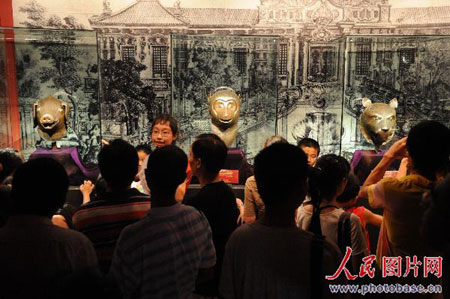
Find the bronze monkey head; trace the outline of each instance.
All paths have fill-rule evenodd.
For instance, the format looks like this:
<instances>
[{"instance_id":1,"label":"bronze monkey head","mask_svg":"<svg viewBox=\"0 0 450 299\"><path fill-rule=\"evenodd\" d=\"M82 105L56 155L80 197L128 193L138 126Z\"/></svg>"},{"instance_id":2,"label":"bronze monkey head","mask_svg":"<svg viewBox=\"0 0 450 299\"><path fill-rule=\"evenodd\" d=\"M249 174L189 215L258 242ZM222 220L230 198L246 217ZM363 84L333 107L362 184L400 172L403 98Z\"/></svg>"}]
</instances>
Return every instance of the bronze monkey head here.
<instances>
[{"instance_id":1,"label":"bronze monkey head","mask_svg":"<svg viewBox=\"0 0 450 299\"><path fill-rule=\"evenodd\" d=\"M241 97L232 89L228 87L218 87L214 93L208 96L209 111L212 119L212 123L223 130L225 130L237 124L240 115Z\"/></svg>"}]
</instances>

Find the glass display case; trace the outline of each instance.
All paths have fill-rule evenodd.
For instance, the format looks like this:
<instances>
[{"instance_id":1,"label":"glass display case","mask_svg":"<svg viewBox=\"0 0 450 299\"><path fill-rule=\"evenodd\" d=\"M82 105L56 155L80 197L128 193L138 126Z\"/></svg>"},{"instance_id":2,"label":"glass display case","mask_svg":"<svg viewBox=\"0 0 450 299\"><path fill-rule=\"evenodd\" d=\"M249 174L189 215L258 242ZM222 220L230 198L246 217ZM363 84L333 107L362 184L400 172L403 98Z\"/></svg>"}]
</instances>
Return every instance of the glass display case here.
<instances>
[{"instance_id":1,"label":"glass display case","mask_svg":"<svg viewBox=\"0 0 450 299\"><path fill-rule=\"evenodd\" d=\"M242 98L237 137L232 147L241 148L251 162L269 135L279 134L293 144L306 137L318 139L324 153L342 154L350 160L355 150L374 150L373 146L364 139L360 131L359 120L362 110L362 98L366 97L375 102L389 102L393 97L398 100L396 136L385 148L394 141L406 135L411 127L422 119L435 119L450 127L450 36L349 36L329 41L314 42L300 36L292 48L282 37L246 35L159 34L143 30L125 31L101 31L30 29L0 29L0 147L14 147L14 126L17 126L17 137L26 158L38 148L48 146L37 133L33 110L34 103L49 96L55 97L69 104L68 135L58 146L77 146L83 161L95 163L102 139L123 138L134 145L150 142L151 122L160 113L171 113L181 124L178 144L186 151L196 135L211 132L211 120L208 109L207 96L220 86L232 87ZM7 92L12 88L11 82L17 86L17 100ZM14 81L7 72L15 69Z\"/></svg>"},{"instance_id":2,"label":"glass display case","mask_svg":"<svg viewBox=\"0 0 450 299\"><path fill-rule=\"evenodd\" d=\"M20 123L20 132L21 148L25 157L28 158L37 148L66 147L77 147L83 162L96 163L101 141L100 123L99 80L96 33L92 31L36 29L4 29L4 31L13 31L16 77L18 110ZM63 138L54 142L43 139L37 132L37 125L38 121L34 104L38 101L49 97L53 97L69 105L66 122L67 132ZM0 75L2 66L12 61L5 61L12 58L0 55ZM7 98L0 92L2 100L2 113L4 116L5 104L9 105ZM8 83L12 78L0 80L1 84ZM2 124L2 131L5 130Z\"/></svg>"},{"instance_id":3,"label":"glass display case","mask_svg":"<svg viewBox=\"0 0 450 299\"><path fill-rule=\"evenodd\" d=\"M436 120L450 127L450 36L351 36L346 38L346 57L344 69L343 122L344 133L341 140L343 154L350 156L356 149L373 149L373 145L369 144L362 136L359 123L359 118L363 109L361 101L365 97L370 99L374 102L388 102L395 97L399 105L396 109L397 125L394 139L385 146L388 147L395 141L407 135L412 126L425 119Z\"/></svg>"},{"instance_id":4,"label":"glass display case","mask_svg":"<svg viewBox=\"0 0 450 299\"><path fill-rule=\"evenodd\" d=\"M228 87L233 89L241 98L240 116L238 122L238 131L235 141L231 146L241 149L249 160L251 161L262 148L267 137L276 134L277 112L277 90L278 86L277 63L279 44L278 38L265 36L172 35L172 68L173 96L171 104L172 113L179 122L181 135L177 143L187 151L197 135L211 132L211 118L207 99L218 87Z\"/></svg>"}]
</instances>

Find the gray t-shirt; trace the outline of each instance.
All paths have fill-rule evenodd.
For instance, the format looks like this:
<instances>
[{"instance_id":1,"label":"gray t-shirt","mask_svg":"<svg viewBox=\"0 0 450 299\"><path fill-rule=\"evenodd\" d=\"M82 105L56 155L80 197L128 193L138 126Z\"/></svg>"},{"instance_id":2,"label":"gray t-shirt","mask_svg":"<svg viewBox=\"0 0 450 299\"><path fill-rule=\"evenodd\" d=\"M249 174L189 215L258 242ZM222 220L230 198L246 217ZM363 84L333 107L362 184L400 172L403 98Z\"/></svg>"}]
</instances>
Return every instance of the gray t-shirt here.
<instances>
[{"instance_id":1,"label":"gray t-shirt","mask_svg":"<svg viewBox=\"0 0 450 299\"><path fill-rule=\"evenodd\" d=\"M322 233L326 239L334 244L338 245L338 225L339 219L341 215L344 211L343 209L336 209L331 212L325 213L321 213L320 218ZM355 214L350 214L351 231L352 251L352 255L357 255L363 253L368 254L367 244L362 228L361 223L359 219ZM297 211L297 215L296 222L298 227L305 230L308 230L312 217L312 213L306 210L302 204Z\"/></svg>"},{"instance_id":2,"label":"gray t-shirt","mask_svg":"<svg viewBox=\"0 0 450 299\"><path fill-rule=\"evenodd\" d=\"M227 244L224 258L220 288L220 293L223 298L261 299L268 298L310 298L311 286L311 259L311 242L313 238L313 234L294 227L288 228L266 226L257 222L239 227L231 236ZM324 275L332 275L337 270L342 258L338 248L325 240L324 245L322 269ZM337 294L330 294L328 284L324 276L323 291L324 298L342 298Z\"/></svg>"}]
</instances>

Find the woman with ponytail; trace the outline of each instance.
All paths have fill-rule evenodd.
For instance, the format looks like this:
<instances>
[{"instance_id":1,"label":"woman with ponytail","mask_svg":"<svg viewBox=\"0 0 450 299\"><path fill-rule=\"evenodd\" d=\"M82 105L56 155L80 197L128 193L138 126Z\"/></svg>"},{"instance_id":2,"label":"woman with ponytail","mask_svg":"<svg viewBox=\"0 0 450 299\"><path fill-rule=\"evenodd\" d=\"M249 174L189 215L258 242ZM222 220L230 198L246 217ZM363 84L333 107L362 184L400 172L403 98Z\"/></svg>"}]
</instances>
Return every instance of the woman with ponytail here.
<instances>
[{"instance_id":1,"label":"woman with ponytail","mask_svg":"<svg viewBox=\"0 0 450 299\"><path fill-rule=\"evenodd\" d=\"M346 186L350 167L349 163L342 157L332 154L322 156L318 159L315 167L310 169L308 193L310 200L307 200L298 208L296 221L299 228L310 231L316 234L323 235L329 241L337 245L341 250L344 256L347 245L352 248L352 255L353 269L358 269L362 258L368 254L367 244L364 235L359 218L355 214L346 213L343 209L338 208L337 197L342 194Z\"/></svg>"}]
</instances>

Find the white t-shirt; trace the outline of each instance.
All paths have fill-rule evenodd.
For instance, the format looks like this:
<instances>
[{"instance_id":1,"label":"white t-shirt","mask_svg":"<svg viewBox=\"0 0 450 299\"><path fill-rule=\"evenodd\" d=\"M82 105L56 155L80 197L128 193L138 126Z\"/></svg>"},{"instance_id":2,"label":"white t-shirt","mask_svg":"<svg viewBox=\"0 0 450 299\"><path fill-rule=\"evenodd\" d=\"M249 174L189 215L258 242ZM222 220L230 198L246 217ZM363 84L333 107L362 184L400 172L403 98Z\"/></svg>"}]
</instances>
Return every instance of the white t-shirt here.
<instances>
[{"instance_id":1,"label":"white t-shirt","mask_svg":"<svg viewBox=\"0 0 450 299\"><path fill-rule=\"evenodd\" d=\"M321 213L320 218L322 233L326 239L334 244L338 245L338 227L339 219L344 210L339 208L327 213ZM364 233L362 229L361 223L359 219L355 214L351 214L350 217L351 231L352 251L352 255L357 255L363 253L368 254L367 244ZM297 211L297 215L296 222L298 227L305 230L309 228L312 216L312 212L307 211L302 204Z\"/></svg>"}]
</instances>

